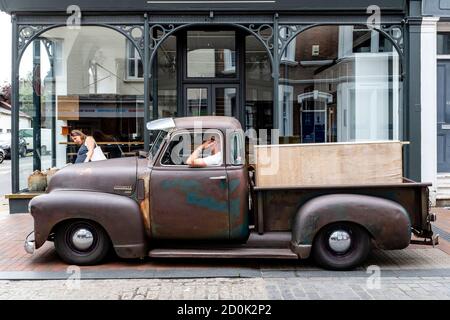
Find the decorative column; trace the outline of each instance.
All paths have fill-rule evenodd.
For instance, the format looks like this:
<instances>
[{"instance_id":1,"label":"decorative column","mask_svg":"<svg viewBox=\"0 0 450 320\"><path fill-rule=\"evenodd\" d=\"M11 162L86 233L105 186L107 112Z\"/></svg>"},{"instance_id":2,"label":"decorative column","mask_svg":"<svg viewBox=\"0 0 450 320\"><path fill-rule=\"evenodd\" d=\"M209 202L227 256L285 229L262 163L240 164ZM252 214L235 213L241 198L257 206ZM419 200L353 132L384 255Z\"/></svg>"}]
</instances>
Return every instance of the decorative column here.
<instances>
[{"instance_id":1,"label":"decorative column","mask_svg":"<svg viewBox=\"0 0 450 320\"><path fill-rule=\"evenodd\" d=\"M421 76L420 80L421 84L421 160L421 181L434 183L430 190L430 198L434 206L436 202L437 176L437 23L440 18L434 17L425 17L422 19L421 34L421 41L420 60Z\"/></svg>"},{"instance_id":2,"label":"decorative column","mask_svg":"<svg viewBox=\"0 0 450 320\"><path fill-rule=\"evenodd\" d=\"M274 14L273 29L273 41L274 45L273 54L272 74L273 80L273 126L274 129L280 129L279 118L279 112L280 114L279 105L279 76L280 78L279 69L280 64L279 53L279 34L278 13Z\"/></svg>"},{"instance_id":3,"label":"decorative column","mask_svg":"<svg viewBox=\"0 0 450 320\"><path fill-rule=\"evenodd\" d=\"M12 192L16 194L19 190L19 163L18 146L19 140L18 136L19 124L19 77L18 49L19 45L18 36L18 29L16 16L12 14L12 53L11 76L12 87L11 88L11 104L12 108L11 113L11 138L11 174Z\"/></svg>"},{"instance_id":4,"label":"decorative column","mask_svg":"<svg viewBox=\"0 0 450 320\"><path fill-rule=\"evenodd\" d=\"M404 176L416 181L421 181L421 146L422 142L421 137L421 59L421 32L422 18L417 16L407 18L407 25L407 42L405 58L407 62L405 88L407 93L404 105L404 117L405 130L404 139L411 143L405 147L405 159Z\"/></svg>"}]
</instances>

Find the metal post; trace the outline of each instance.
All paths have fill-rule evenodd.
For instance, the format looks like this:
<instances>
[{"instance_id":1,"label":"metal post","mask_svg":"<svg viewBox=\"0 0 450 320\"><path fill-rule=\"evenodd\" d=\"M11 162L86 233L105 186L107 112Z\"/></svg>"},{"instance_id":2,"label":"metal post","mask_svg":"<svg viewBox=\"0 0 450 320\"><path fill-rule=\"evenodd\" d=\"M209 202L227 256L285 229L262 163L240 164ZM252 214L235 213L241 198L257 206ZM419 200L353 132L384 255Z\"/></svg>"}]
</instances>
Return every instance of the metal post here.
<instances>
[{"instance_id":1,"label":"metal post","mask_svg":"<svg viewBox=\"0 0 450 320\"><path fill-rule=\"evenodd\" d=\"M278 13L275 13L274 17L273 28L274 33L273 38L274 43L273 46L273 64L272 68L273 86L274 86L273 91L273 129L279 129L279 40L278 17Z\"/></svg>"},{"instance_id":2,"label":"metal post","mask_svg":"<svg viewBox=\"0 0 450 320\"><path fill-rule=\"evenodd\" d=\"M55 70L54 72L55 63L54 63L56 51L56 42L49 40L45 41L45 46L49 60L50 66L49 73L46 78L51 80L51 90L50 95L47 95L46 100L46 109L48 104L50 104L51 112L51 128L52 132L51 137L51 149L52 167L56 167L56 147L57 149L56 140L56 91Z\"/></svg>"},{"instance_id":3,"label":"metal post","mask_svg":"<svg viewBox=\"0 0 450 320\"><path fill-rule=\"evenodd\" d=\"M144 73L144 147L145 151L149 151L149 133L146 125L149 120L149 26L148 15L147 12L144 16L145 25L144 26L144 57L143 61Z\"/></svg>"},{"instance_id":4,"label":"metal post","mask_svg":"<svg viewBox=\"0 0 450 320\"><path fill-rule=\"evenodd\" d=\"M33 104L34 114L32 128L33 126L33 170L41 170L41 158L40 160L41 152L41 89L41 78L40 74L41 58L40 50L41 46L39 38L33 41L33 74L32 78L33 90Z\"/></svg>"},{"instance_id":5,"label":"metal post","mask_svg":"<svg viewBox=\"0 0 450 320\"><path fill-rule=\"evenodd\" d=\"M19 121L19 94L18 90L19 86L18 71L18 34L17 19L15 15L12 15L12 54L11 77L12 86L11 90L11 104L12 108L11 113L11 167L11 187L13 193L19 193L19 160L18 147L19 139L18 135Z\"/></svg>"},{"instance_id":6,"label":"metal post","mask_svg":"<svg viewBox=\"0 0 450 320\"><path fill-rule=\"evenodd\" d=\"M151 65L152 70L151 75L151 81L152 93L151 98L153 115L152 113L152 119L157 119L158 117L158 64L158 53L156 52L154 56L153 60L150 65Z\"/></svg>"}]
</instances>

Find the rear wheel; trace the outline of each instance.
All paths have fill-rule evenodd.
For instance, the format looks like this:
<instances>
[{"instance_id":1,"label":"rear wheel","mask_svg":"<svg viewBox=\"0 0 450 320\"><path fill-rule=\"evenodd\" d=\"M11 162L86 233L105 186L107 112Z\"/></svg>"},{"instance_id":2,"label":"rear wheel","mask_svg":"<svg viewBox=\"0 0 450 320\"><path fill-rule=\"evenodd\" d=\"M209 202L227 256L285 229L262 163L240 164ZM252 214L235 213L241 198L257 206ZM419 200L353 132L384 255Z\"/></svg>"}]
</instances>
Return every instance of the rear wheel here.
<instances>
[{"instance_id":1,"label":"rear wheel","mask_svg":"<svg viewBox=\"0 0 450 320\"><path fill-rule=\"evenodd\" d=\"M69 221L64 223L57 229L54 242L57 253L66 263L80 265L94 265L100 263L106 256L110 248L110 240L104 229L96 223L89 221Z\"/></svg>"},{"instance_id":2,"label":"rear wheel","mask_svg":"<svg viewBox=\"0 0 450 320\"><path fill-rule=\"evenodd\" d=\"M315 261L323 268L334 270L349 270L361 264L367 257L370 251L371 245L370 237L367 231L358 225L349 223L334 223L326 226L319 231L314 241L312 251L312 255Z\"/></svg>"},{"instance_id":3,"label":"rear wheel","mask_svg":"<svg viewBox=\"0 0 450 320\"><path fill-rule=\"evenodd\" d=\"M0 151L0 165L4 160L5 156L3 152Z\"/></svg>"}]
</instances>

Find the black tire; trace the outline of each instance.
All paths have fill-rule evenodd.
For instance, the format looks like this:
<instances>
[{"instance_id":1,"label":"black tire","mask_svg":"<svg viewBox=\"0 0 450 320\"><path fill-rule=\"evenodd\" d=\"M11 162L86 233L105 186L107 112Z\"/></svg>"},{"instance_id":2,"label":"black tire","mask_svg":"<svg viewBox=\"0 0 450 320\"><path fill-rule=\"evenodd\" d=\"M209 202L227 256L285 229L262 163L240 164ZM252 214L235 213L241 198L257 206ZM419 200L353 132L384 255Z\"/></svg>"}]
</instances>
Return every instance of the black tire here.
<instances>
[{"instance_id":1,"label":"black tire","mask_svg":"<svg viewBox=\"0 0 450 320\"><path fill-rule=\"evenodd\" d=\"M69 264L82 265L95 265L100 263L107 255L111 246L109 237L104 229L94 222L82 220L75 221L69 221L62 224L56 231L54 242L55 247L58 254L62 260ZM86 229L92 234L93 243L89 248L82 250L78 249L73 243L72 238L75 232L81 228Z\"/></svg>"},{"instance_id":2,"label":"black tire","mask_svg":"<svg viewBox=\"0 0 450 320\"><path fill-rule=\"evenodd\" d=\"M4 154L2 153L4 152L0 152L0 164L3 163L3 162L5 158Z\"/></svg>"},{"instance_id":3,"label":"black tire","mask_svg":"<svg viewBox=\"0 0 450 320\"><path fill-rule=\"evenodd\" d=\"M316 263L325 269L334 270L349 270L356 267L365 261L371 249L371 238L367 231L358 225L350 223L335 223L323 227L315 237L312 250L312 256ZM331 248L329 243L329 239L333 232L341 230L350 235L350 246L346 251L338 253Z\"/></svg>"}]
</instances>

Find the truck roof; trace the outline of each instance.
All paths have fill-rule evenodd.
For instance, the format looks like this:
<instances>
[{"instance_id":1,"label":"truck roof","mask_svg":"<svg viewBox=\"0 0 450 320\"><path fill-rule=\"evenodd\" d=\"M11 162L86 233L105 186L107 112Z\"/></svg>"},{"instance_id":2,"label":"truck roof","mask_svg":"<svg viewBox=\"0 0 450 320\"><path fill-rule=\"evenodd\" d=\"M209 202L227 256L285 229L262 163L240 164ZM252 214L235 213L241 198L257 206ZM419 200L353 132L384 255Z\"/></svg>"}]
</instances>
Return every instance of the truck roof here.
<instances>
[{"instance_id":1,"label":"truck roof","mask_svg":"<svg viewBox=\"0 0 450 320\"><path fill-rule=\"evenodd\" d=\"M194 128L194 126L201 126L201 128L212 129L219 129L223 130L230 129L242 129L240 122L236 118L224 116L199 116L197 117L189 117L175 118L173 119L177 128L186 129Z\"/></svg>"}]
</instances>

